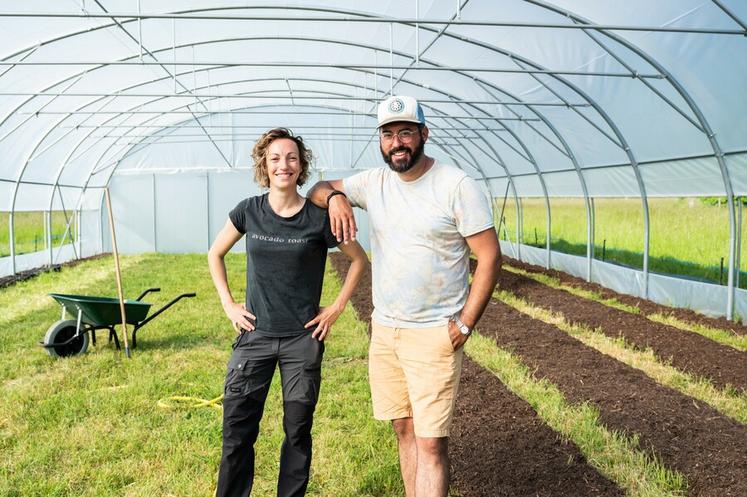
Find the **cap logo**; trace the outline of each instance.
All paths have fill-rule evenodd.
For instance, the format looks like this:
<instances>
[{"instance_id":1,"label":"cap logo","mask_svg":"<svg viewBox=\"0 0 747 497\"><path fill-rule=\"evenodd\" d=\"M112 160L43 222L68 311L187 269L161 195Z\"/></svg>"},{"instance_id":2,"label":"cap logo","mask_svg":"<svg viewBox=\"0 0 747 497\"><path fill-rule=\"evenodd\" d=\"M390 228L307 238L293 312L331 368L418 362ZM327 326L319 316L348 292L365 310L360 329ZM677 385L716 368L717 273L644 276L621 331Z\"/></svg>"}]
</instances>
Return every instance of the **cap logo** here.
<instances>
[{"instance_id":1,"label":"cap logo","mask_svg":"<svg viewBox=\"0 0 747 497\"><path fill-rule=\"evenodd\" d=\"M400 99L398 98L394 98L389 104L389 110L394 113L401 113L404 109L404 102Z\"/></svg>"}]
</instances>

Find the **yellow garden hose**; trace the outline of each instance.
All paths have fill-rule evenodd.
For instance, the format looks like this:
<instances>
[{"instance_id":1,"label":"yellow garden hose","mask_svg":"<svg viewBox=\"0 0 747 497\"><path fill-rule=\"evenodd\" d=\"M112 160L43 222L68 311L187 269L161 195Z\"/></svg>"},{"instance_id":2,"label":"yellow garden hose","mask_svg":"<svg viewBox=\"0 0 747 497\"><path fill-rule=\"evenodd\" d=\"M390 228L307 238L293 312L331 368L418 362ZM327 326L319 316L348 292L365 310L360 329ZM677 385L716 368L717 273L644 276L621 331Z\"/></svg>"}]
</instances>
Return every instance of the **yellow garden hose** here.
<instances>
[{"instance_id":1,"label":"yellow garden hose","mask_svg":"<svg viewBox=\"0 0 747 497\"><path fill-rule=\"evenodd\" d=\"M206 407L211 407L222 411L222 405L223 395L210 399L210 400L187 396L173 396L160 399L157 404L159 408L168 409L188 409Z\"/></svg>"}]
</instances>

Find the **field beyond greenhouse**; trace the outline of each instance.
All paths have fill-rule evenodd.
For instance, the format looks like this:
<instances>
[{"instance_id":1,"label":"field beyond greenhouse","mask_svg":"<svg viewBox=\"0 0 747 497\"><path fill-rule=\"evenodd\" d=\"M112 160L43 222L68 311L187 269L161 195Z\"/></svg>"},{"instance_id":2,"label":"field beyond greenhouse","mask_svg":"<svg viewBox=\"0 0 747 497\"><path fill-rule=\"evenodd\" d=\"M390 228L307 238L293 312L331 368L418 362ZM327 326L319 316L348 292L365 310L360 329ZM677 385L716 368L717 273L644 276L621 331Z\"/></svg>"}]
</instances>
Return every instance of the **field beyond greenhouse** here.
<instances>
[{"instance_id":1,"label":"field beyond greenhouse","mask_svg":"<svg viewBox=\"0 0 747 497\"><path fill-rule=\"evenodd\" d=\"M648 202L650 221L649 269L653 272L686 277L708 282L725 284L728 270L729 238L728 207L723 200L708 198L650 198ZM623 198L598 198L594 200L595 230L595 258L639 269L643 266L644 226L641 199ZM586 256L587 235L586 212L583 199L551 198L552 226L551 249L559 252ZM539 247L546 247L546 208L544 199L525 198L520 200L523 217L523 243ZM501 238L516 242L516 203L508 198L504 212L505 228L500 231ZM747 273L741 270L740 287L747 288ZM741 244L741 260L747 260L747 244ZM498 211L503 199L498 199Z\"/></svg>"},{"instance_id":2,"label":"field beyond greenhouse","mask_svg":"<svg viewBox=\"0 0 747 497\"><path fill-rule=\"evenodd\" d=\"M15 248L16 254L21 254L39 251L47 248L48 239L46 239L44 213L40 211L32 212L16 212L14 220ZM73 214L65 211L51 211L51 236L53 247L57 247L62 243L69 243L76 240L77 228ZM9 212L0 212L0 257L10 256L9 231ZM70 220L70 228L67 227Z\"/></svg>"},{"instance_id":3,"label":"field beyond greenhouse","mask_svg":"<svg viewBox=\"0 0 747 497\"><path fill-rule=\"evenodd\" d=\"M747 465L747 327L671 309L619 295L568 276L509 260L476 334L469 340L451 445L453 481L452 496L637 496L747 496L744 469ZM181 302L140 331L132 359L128 360L100 335L98 345L84 355L53 361L38 344L60 311L47 292L116 296L111 256L91 260L0 289L0 323L4 332L0 353L0 496L210 496L214 490L220 453L220 410L213 407L194 408L170 398L179 395L211 400L219 396L233 335L212 288L204 255L145 255L122 257L125 295L132 298L148 287L159 286L162 293L147 297L158 307L180 293L196 291L197 298ZM371 308L370 279L360 286L327 343L323 369L324 382L314 427L314 456L309 496L403 496L394 441L389 425L372 420L366 370L368 318ZM274 379L257 446L256 495L273 495L282 433L279 382ZM332 254L325 278L323 303L331 300L348 268L344 259ZM243 256L228 255L228 273L235 289L243 285Z\"/></svg>"}]
</instances>

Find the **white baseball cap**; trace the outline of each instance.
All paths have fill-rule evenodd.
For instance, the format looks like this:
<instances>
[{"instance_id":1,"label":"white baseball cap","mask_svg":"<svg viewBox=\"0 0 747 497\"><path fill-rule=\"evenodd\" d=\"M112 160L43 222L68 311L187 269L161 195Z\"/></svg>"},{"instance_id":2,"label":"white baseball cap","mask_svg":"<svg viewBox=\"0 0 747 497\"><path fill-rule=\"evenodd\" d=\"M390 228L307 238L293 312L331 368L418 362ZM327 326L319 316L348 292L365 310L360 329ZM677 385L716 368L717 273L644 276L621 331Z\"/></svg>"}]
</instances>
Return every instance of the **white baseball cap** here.
<instances>
[{"instance_id":1,"label":"white baseball cap","mask_svg":"<svg viewBox=\"0 0 747 497\"><path fill-rule=\"evenodd\" d=\"M401 96L392 96L384 100L379 104L377 113L378 123L378 128L392 122L411 122L421 124L425 124L425 120L422 108L416 99L412 97L399 95Z\"/></svg>"}]
</instances>

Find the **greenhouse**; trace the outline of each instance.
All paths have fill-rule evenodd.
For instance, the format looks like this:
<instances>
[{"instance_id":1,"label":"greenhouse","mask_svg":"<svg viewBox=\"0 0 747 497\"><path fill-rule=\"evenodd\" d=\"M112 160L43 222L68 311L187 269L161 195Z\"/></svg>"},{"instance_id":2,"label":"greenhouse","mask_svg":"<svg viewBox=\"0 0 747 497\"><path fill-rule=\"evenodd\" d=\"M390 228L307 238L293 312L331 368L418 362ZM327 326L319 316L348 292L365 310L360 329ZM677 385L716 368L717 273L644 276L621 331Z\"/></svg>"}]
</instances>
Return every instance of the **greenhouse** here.
<instances>
[{"instance_id":1,"label":"greenhouse","mask_svg":"<svg viewBox=\"0 0 747 497\"><path fill-rule=\"evenodd\" d=\"M429 290L417 302L441 312L450 283L465 294L459 311L439 314L449 364L450 397L431 395L448 408L447 428L411 438L441 441L443 492L464 497L722 497L747 495L747 276L743 218L747 182L747 0L294 0L32 0L0 3L0 454L0 496L221 496L225 460L231 438L250 444L254 495L273 495L291 480L285 453L296 422L309 434L304 487L293 496L410 496L400 418L417 419L413 389L437 388L437 363L424 358L436 340L421 340L413 353L419 387L403 381L409 415L379 417L373 374L377 276L366 271L366 254L356 244L333 246L327 211L315 210L327 244L314 261L271 252L262 285L282 287L281 303L318 289L311 316L334 316L319 338L298 326L292 338L317 339L299 346L298 378L272 363L259 383L255 341L264 337L233 316L252 319L249 244L237 208L273 189L281 179L257 183L251 150L268 129L290 128L313 152L309 177L282 190L310 210L315 188L365 172L395 171L382 143L425 143L425 152L470 186L461 208L443 208L447 215L473 205L481 230L458 234L460 278L439 278L431 266L417 273ZM427 128L378 130L378 105L392 96L420 102ZM376 261L376 213L355 208L359 244ZM237 401L257 401L250 435L227 436ZM389 249L389 268L421 269L406 252ZM484 303L473 324L460 322L473 294ZM483 259L469 238L489 234L492 258ZM429 232L423 238L434 253L447 242ZM290 285L280 275L292 262L298 270ZM406 286L402 271L391 269L393 285ZM227 299L221 281L229 279L236 298ZM402 218L429 217L413 207ZM494 225L503 258L499 266Z\"/></svg>"},{"instance_id":2,"label":"greenhouse","mask_svg":"<svg viewBox=\"0 0 747 497\"><path fill-rule=\"evenodd\" d=\"M0 140L0 189L8 236L0 263L0 275L109 251L102 189L111 188L123 252L205 252L228 211L253 186L246 173L252 141L266 128L282 124L305 137L315 152L318 177L338 178L379 164L374 122L375 104L389 93L414 95L425 105L434 156L460 167L479 180L499 211L508 203L514 205L503 240L507 254L548 267L558 268L629 294L730 317L747 314L747 294L738 289L742 197L747 187L744 4L738 1L627 2L625 7L592 1L493 1L309 2L274 8L272 3L99 1L39 2L6 5L2 12L3 40ZM649 241L653 219L649 200L659 197L724 197L728 216L720 228L727 235L722 285L674 279L649 271ZM598 243L594 199L638 198L639 263L632 269L595 260ZM569 256L552 249L553 198L578 198L585 221L585 254ZM527 246L520 199L530 197L542 200L544 246ZM35 224L34 242L22 243L19 225ZM694 239L687 243L708 244L710 240Z\"/></svg>"}]
</instances>

